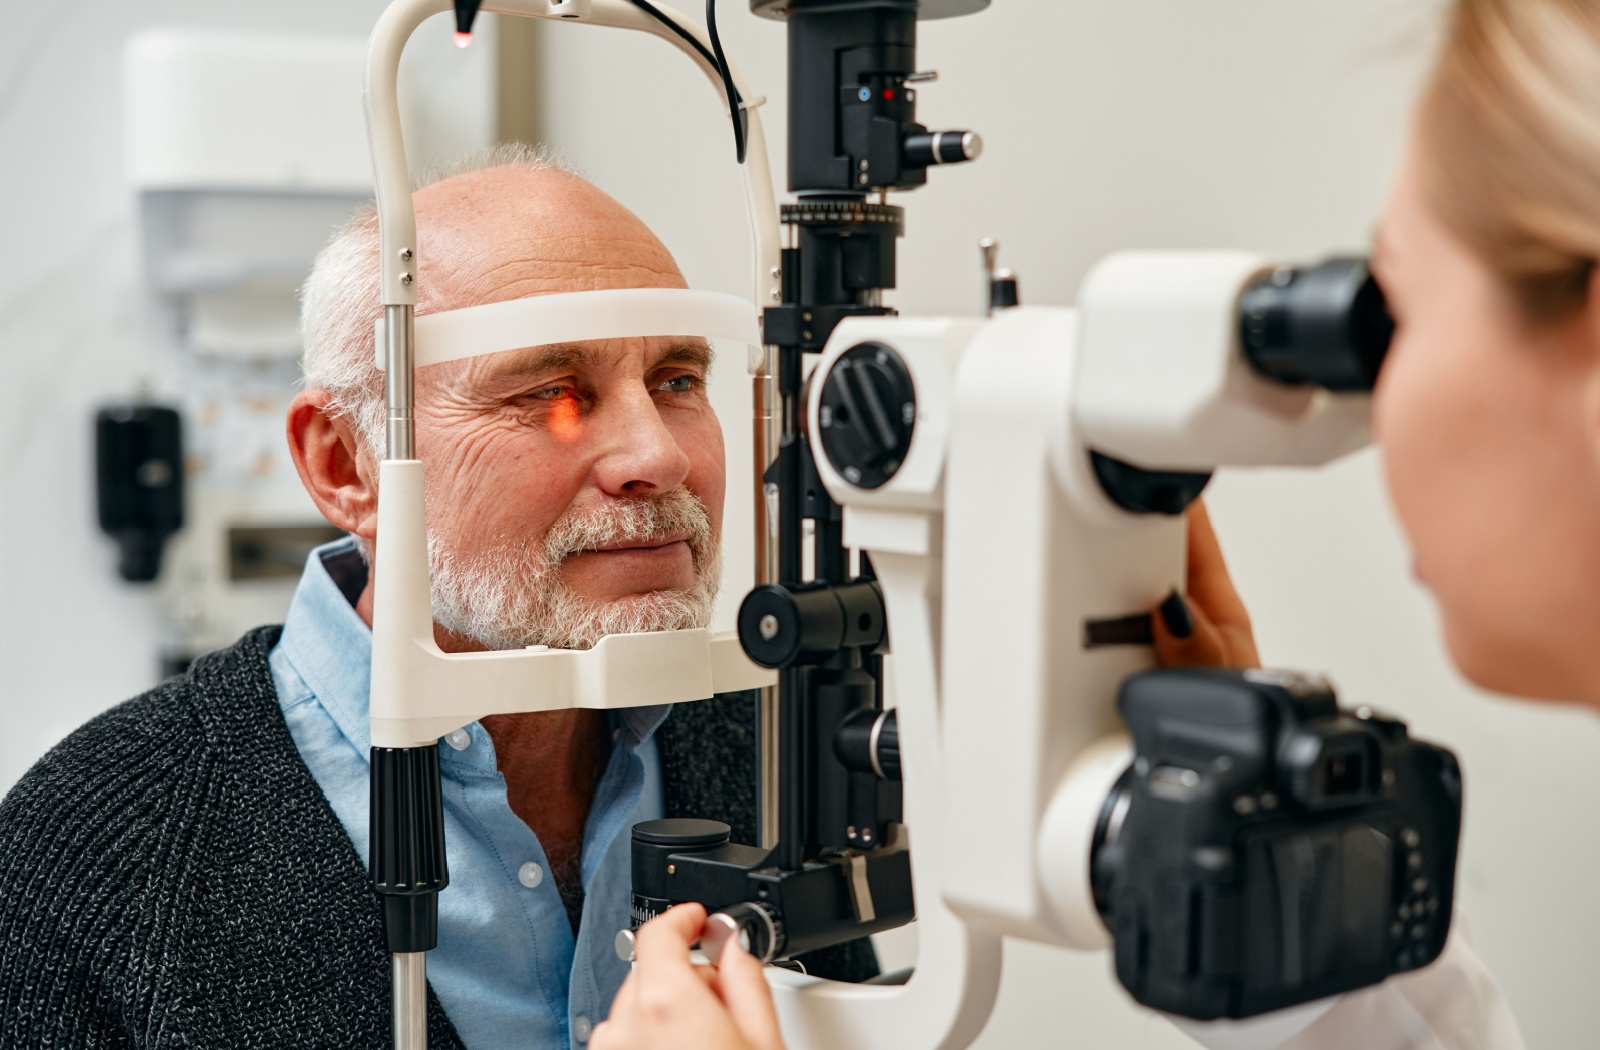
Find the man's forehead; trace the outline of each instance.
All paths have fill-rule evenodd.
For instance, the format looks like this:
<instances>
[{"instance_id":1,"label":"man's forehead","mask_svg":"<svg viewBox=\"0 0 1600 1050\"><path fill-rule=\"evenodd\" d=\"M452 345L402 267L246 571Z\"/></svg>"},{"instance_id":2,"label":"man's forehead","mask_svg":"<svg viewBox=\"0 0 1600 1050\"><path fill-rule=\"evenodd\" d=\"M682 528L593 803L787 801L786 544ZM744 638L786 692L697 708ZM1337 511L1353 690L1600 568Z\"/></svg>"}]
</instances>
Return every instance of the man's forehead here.
<instances>
[{"instance_id":1,"label":"man's forehead","mask_svg":"<svg viewBox=\"0 0 1600 1050\"><path fill-rule=\"evenodd\" d=\"M671 255L643 222L607 195L579 177L559 170L510 165L465 173L419 191L416 197L419 231L428 262L420 290L419 314L544 294L635 287L685 287L685 283Z\"/></svg>"}]
</instances>

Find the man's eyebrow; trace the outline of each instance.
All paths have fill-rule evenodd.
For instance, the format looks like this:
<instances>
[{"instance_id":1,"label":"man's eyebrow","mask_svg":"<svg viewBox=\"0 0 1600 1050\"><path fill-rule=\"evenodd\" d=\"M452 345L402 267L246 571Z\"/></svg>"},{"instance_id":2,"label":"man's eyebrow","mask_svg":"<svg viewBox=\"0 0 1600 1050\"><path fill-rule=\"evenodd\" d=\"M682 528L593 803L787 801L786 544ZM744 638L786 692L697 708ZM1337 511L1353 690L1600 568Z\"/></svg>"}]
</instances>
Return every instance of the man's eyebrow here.
<instances>
[{"instance_id":1,"label":"man's eyebrow","mask_svg":"<svg viewBox=\"0 0 1600 1050\"><path fill-rule=\"evenodd\" d=\"M549 344L512 351L504 355L504 364L495 371L505 374L540 373L578 366L588 366L594 364L594 353L591 348L574 344Z\"/></svg>"},{"instance_id":2,"label":"man's eyebrow","mask_svg":"<svg viewBox=\"0 0 1600 1050\"><path fill-rule=\"evenodd\" d=\"M597 353L592 347L576 344L546 344L503 353L502 361L493 370L494 375L501 378L536 375L564 369L598 367ZM708 372L714 359L714 352L705 343L677 343L667 350L651 365L652 369L667 364L688 364Z\"/></svg>"},{"instance_id":3,"label":"man's eyebrow","mask_svg":"<svg viewBox=\"0 0 1600 1050\"><path fill-rule=\"evenodd\" d=\"M673 345L659 357L655 363L655 367L667 364L686 364L696 366L707 372L711 368L715 355L709 346L704 343L683 343Z\"/></svg>"}]
</instances>

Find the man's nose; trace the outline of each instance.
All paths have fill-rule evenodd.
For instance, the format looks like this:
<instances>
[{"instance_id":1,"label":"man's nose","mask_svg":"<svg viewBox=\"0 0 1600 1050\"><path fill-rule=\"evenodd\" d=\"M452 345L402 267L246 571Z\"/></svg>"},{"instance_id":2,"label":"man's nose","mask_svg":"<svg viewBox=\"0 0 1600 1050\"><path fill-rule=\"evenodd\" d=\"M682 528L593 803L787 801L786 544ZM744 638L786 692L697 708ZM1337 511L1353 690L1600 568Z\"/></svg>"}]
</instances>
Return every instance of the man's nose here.
<instances>
[{"instance_id":1,"label":"man's nose","mask_svg":"<svg viewBox=\"0 0 1600 1050\"><path fill-rule=\"evenodd\" d=\"M612 400L599 423L603 434L603 451L595 462L596 484L608 495L635 498L674 490L682 486L690 471L691 461L664 420L650 393L641 383L638 388Z\"/></svg>"}]
</instances>

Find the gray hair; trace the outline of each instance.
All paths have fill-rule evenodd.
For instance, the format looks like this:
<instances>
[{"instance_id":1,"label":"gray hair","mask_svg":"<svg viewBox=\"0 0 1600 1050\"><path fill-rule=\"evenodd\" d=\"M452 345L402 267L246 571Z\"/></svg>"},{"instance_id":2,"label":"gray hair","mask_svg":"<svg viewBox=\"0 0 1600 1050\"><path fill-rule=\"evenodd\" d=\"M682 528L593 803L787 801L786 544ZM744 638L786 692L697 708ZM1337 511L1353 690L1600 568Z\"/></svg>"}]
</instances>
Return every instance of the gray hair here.
<instances>
[{"instance_id":1,"label":"gray hair","mask_svg":"<svg viewBox=\"0 0 1600 1050\"><path fill-rule=\"evenodd\" d=\"M373 341L376 322L381 317L378 219L374 205L366 205L334 233L317 257L300 291L303 385L309 389L323 389L330 395L332 412L350 424L361 449L375 460L381 457L385 442L385 414L382 373L375 366ZM418 189L464 173L511 165L579 174L552 149L520 143L504 143L428 173L415 185Z\"/></svg>"}]
</instances>

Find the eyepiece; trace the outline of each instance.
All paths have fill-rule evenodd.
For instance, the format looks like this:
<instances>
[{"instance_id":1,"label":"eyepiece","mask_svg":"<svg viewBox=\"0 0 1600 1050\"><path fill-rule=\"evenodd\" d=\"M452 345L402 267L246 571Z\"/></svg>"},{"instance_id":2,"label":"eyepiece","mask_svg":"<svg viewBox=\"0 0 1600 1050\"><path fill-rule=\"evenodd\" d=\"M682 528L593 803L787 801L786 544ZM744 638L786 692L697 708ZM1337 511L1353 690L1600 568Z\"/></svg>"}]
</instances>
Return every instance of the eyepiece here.
<instances>
[{"instance_id":1,"label":"eyepiece","mask_svg":"<svg viewBox=\"0 0 1600 1050\"><path fill-rule=\"evenodd\" d=\"M1363 258L1338 258L1309 268L1278 268L1245 289L1239 304L1241 337L1245 355L1255 369L1267 377L1289 384L1311 384L1335 391L1369 391L1374 387L1395 329L1382 292Z\"/></svg>"}]
</instances>

